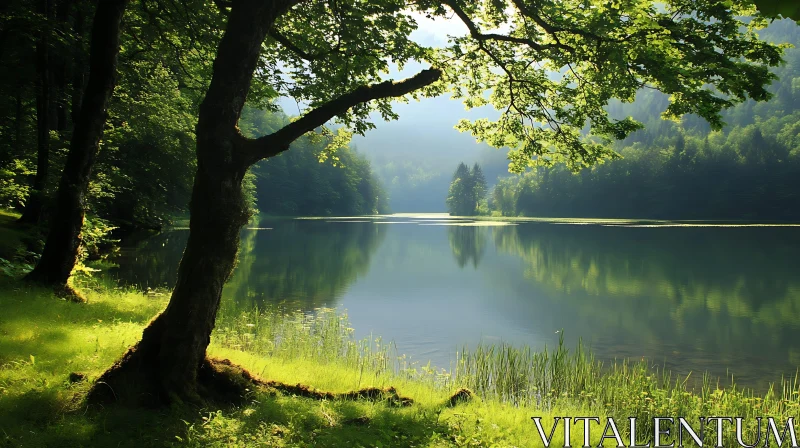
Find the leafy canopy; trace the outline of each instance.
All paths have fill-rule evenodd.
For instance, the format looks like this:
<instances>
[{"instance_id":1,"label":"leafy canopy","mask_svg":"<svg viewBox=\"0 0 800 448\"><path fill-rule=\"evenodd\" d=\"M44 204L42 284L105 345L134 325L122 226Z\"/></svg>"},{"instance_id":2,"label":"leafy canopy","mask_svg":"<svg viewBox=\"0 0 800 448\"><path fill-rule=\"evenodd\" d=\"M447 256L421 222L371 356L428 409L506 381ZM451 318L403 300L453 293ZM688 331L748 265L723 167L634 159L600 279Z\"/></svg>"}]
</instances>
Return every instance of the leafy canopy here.
<instances>
[{"instance_id":1,"label":"leafy canopy","mask_svg":"<svg viewBox=\"0 0 800 448\"><path fill-rule=\"evenodd\" d=\"M393 62L400 67L414 60L442 70L440 80L411 95L433 96L449 92L472 108L489 104L501 112L498 119L463 120L457 127L496 147L509 147L512 170L564 161L573 171L617 155L606 144L612 139L622 139L642 126L631 118L612 120L604 108L612 97L632 102L637 89L654 88L670 95L670 103L663 115L671 119L691 112L705 118L715 129L723 126L720 110L750 98L760 101L770 98L765 86L775 77L768 70L781 62L782 48L760 41L755 31L766 23L749 0L542 0L420 1L385 0L340 2L300 2L280 18L270 34L257 76L274 90L274 95L291 96L310 109L366 84L381 82ZM436 20L461 20L468 30L467 36L451 36L445 48L428 48L410 39L420 13ZM369 119L370 112L377 111L386 119L396 118L388 97L355 106L337 117L350 130L361 134L373 126Z\"/></svg>"}]
</instances>

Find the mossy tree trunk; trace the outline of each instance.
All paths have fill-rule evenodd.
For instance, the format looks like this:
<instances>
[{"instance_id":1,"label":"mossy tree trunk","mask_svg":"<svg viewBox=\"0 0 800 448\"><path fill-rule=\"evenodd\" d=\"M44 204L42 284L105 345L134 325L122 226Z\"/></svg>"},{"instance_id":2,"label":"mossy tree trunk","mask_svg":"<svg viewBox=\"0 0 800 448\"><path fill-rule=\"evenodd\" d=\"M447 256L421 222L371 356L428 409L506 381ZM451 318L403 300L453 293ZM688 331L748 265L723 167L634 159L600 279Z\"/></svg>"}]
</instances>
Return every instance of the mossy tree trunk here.
<instances>
[{"instance_id":1,"label":"mossy tree trunk","mask_svg":"<svg viewBox=\"0 0 800 448\"><path fill-rule=\"evenodd\" d=\"M70 144L69 150L58 188L55 211L43 253L37 265L27 278L31 281L52 286L69 294L71 298L77 298L68 286L68 280L77 261L85 212L86 193L93 165L97 155L106 117L108 103L115 85L117 58L119 47L121 22L127 0L104 0L98 3L93 22L90 45L89 78Z\"/></svg>"}]
</instances>

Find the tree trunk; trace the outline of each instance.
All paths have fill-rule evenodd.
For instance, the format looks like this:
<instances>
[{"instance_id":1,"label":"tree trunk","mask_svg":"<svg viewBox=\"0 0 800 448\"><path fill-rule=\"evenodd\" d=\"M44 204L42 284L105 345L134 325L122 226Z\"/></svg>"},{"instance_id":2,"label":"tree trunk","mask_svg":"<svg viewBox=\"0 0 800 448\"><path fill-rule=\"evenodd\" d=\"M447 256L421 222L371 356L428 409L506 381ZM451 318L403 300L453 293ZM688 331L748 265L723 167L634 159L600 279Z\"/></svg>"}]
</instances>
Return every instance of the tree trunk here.
<instances>
[{"instance_id":1,"label":"tree trunk","mask_svg":"<svg viewBox=\"0 0 800 448\"><path fill-rule=\"evenodd\" d=\"M31 191L19 222L26 224L39 224L42 212L48 175L49 161L49 147L51 116L51 78L48 35L49 31L46 24L44 29L42 30L36 44L36 104L37 126L37 168ZM41 0L38 11L46 18L50 18L52 7L52 0Z\"/></svg>"},{"instance_id":2,"label":"tree trunk","mask_svg":"<svg viewBox=\"0 0 800 448\"><path fill-rule=\"evenodd\" d=\"M168 306L145 330L141 341L99 379L88 397L91 402L117 401L127 403L186 401L198 402L212 394L201 374L207 364L206 351L219 307L223 286L233 270L238 250L240 229L249 220L249 210L243 198L242 180L252 161L244 156L240 146L245 140L236 127L259 56L261 45L275 20L290 7L291 1L266 2L259 0L242 0L234 3L215 61L212 80L200 110L197 128L197 169L190 207L190 222L189 239L180 264L177 283Z\"/></svg>"},{"instance_id":3,"label":"tree trunk","mask_svg":"<svg viewBox=\"0 0 800 448\"><path fill-rule=\"evenodd\" d=\"M69 98L68 87L70 76L70 72L74 63L69 54L65 51L60 51L54 54L53 63L53 74L55 118L55 128L63 138L67 137L70 126L68 118L69 113ZM58 26L64 35L70 34L70 14L73 8L73 0L59 0L56 7L55 18Z\"/></svg>"},{"instance_id":4,"label":"tree trunk","mask_svg":"<svg viewBox=\"0 0 800 448\"><path fill-rule=\"evenodd\" d=\"M106 117L108 103L114 88L121 22L127 0L104 0L99 2L95 14L91 36L89 77L82 105L71 140L69 151L58 189L56 210L42 256L36 267L28 276L29 280L53 286L77 298L66 284L76 263L81 240L80 236L85 212L85 197L93 164L97 155Z\"/></svg>"},{"instance_id":5,"label":"tree trunk","mask_svg":"<svg viewBox=\"0 0 800 448\"><path fill-rule=\"evenodd\" d=\"M24 146L22 134L23 130L25 117L23 99L23 83L19 81L15 94L15 108L14 131L14 150L13 154L6 154L3 164L13 158L19 157L24 154Z\"/></svg>"},{"instance_id":6,"label":"tree trunk","mask_svg":"<svg viewBox=\"0 0 800 448\"><path fill-rule=\"evenodd\" d=\"M77 122L81 105L85 79L85 63L84 38L84 8L82 2L77 2L74 19L73 28L75 39L73 43L72 56L71 85L71 109L70 116L73 126Z\"/></svg>"}]
</instances>

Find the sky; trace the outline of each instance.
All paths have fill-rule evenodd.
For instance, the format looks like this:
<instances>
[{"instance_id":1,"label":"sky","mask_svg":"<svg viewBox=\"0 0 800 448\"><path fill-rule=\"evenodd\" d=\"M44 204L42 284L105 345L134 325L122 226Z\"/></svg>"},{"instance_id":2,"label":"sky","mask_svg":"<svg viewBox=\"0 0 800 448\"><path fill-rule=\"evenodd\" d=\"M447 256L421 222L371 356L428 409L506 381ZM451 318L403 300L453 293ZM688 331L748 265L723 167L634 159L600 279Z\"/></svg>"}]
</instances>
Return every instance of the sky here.
<instances>
[{"instance_id":1,"label":"sky","mask_svg":"<svg viewBox=\"0 0 800 448\"><path fill-rule=\"evenodd\" d=\"M464 152L466 158L474 159L474 153L487 145L479 145L471 135L456 131L454 127L461 118L475 119L485 117L496 116L492 107L485 107L467 111L460 100L453 100L448 95L435 98L426 98L408 103L394 102L394 110L399 116L398 120L386 122L376 114L373 122L377 128L367 132L365 136L354 136L353 142L364 154L371 155L378 151L387 151L391 154L406 155L414 159L451 161L456 159L459 152ZM432 20L419 13L411 13L418 24L418 29L411 34L411 38L417 43L427 46L441 47L447 43L448 35L459 36L468 33L466 26L459 20L453 18ZM387 79L400 80L408 77L427 67L418 63L410 63L401 71L393 70L387 75ZM279 103L288 114L293 115L300 113L297 103L290 99L282 99Z\"/></svg>"}]
</instances>

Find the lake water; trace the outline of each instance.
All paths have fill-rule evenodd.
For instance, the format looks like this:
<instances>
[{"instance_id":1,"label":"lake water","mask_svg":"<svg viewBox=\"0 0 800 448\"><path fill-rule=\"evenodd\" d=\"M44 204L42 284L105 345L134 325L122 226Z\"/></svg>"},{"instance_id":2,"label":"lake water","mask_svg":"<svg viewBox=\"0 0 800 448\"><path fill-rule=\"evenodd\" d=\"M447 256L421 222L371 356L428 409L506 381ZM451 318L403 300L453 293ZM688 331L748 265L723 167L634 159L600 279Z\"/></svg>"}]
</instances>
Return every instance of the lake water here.
<instances>
[{"instance_id":1,"label":"lake water","mask_svg":"<svg viewBox=\"0 0 800 448\"><path fill-rule=\"evenodd\" d=\"M286 301L294 307L308 310L322 306L346 309L358 337L377 335L396 343L398 352L441 367L448 367L463 344L506 342L538 348L555 346L562 331L570 348L580 339L601 359L642 358L681 374L708 372L716 376L734 375L736 382L762 390L783 375L794 376L800 363L800 226L740 226L693 223L576 220L493 222L452 219L444 215L391 215L379 217L273 220L261 222L258 228L243 230L241 255L233 277L225 289L224 300L239 306ZM124 249L111 273L125 283L146 287L172 287L188 230L172 230Z\"/></svg>"}]
</instances>

